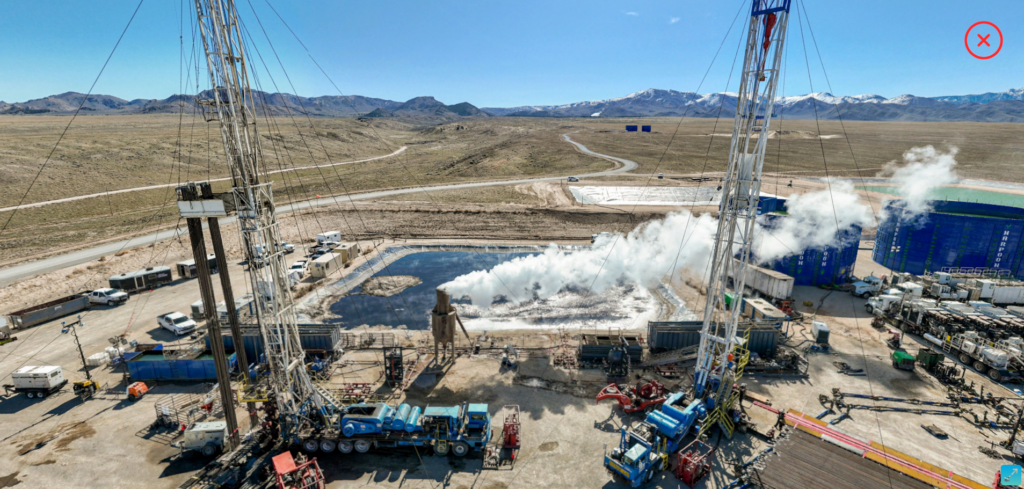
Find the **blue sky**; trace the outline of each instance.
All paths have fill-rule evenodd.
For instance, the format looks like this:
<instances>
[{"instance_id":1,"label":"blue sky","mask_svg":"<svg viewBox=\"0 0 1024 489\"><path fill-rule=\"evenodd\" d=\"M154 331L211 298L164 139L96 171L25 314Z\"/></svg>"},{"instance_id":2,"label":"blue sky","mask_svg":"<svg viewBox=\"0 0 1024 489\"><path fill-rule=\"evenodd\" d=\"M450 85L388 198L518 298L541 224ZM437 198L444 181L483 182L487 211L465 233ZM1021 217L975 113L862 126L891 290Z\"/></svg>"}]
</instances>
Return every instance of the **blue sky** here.
<instances>
[{"instance_id":1,"label":"blue sky","mask_svg":"<svg viewBox=\"0 0 1024 489\"><path fill-rule=\"evenodd\" d=\"M562 103L615 97L652 87L694 92L741 3L737 1L533 1L502 2L460 1L378 1L270 0L343 92L403 101L418 95L433 95L444 103L470 102L480 107ZM868 0L857 2L808 2L807 9L835 94L877 93L889 97L907 93L923 96L980 93L1024 86L1024 66L1021 39L1024 23L1019 2L994 0L983 2L902 2ZM0 100L14 102L63 92L87 90L136 5L136 0L94 0L87 2L5 2L0 20ZM163 98L179 91L179 16L185 11L184 49L192 50L188 14L194 10L189 0L146 0L94 92L127 98ZM248 1L261 19L299 94L309 96L338 94L262 0L240 0L237 4L261 54L275 65ZM997 23L1006 39L997 57L983 61L972 58L964 48L964 35L972 23L983 20ZM810 92L796 15L791 18L785 95ZM725 84L742 29L734 29L701 92L736 90ZM808 35L808 47L815 91L828 91ZM281 91L291 91L279 70L271 68ZM261 72L264 88L272 91L268 76Z\"/></svg>"}]
</instances>

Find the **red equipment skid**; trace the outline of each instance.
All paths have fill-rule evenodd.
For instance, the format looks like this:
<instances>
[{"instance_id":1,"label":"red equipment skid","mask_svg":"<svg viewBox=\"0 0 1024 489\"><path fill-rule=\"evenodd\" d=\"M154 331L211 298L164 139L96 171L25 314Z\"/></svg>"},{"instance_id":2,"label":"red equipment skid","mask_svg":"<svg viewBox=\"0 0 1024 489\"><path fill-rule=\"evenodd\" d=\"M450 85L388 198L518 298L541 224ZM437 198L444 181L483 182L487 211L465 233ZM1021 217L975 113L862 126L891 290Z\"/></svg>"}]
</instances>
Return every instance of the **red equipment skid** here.
<instances>
[{"instance_id":1,"label":"red equipment skid","mask_svg":"<svg viewBox=\"0 0 1024 489\"><path fill-rule=\"evenodd\" d=\"M521 439L520 410L518 405L507 405L502 409L504 410L503 435L503 448L516 449L521 448Z\"/></svg>"},{"instance_id":2,"label":"red equipment skid","mask_svg":"<svg viewBox=\"0 0 1024 489\"><path fill-rule=\"evenodd\" d=\"M305 455L299 454L298 465L290 452L284 452L272 458L278 489L325 489L324 476L317 463L315 457L305 462Z\"/></svg>"},{"instance_id":3,"label":"red equipment skid","mask_svg":"<svg viewBox=\"0 0 1024 489\"><path fill-rule=\"evenodd\" d=\"M601 391L595 399L598 403L606 399L615 399L624 412L631 413L653 410L666 401L666 388L656 380L641 380L638 384L634 385L621 386L616 383L610 384Z\"/></svg>"},{"instance_id":4,"label":"red equipment skid","mask_svg":"<svg viewBox=\"0 0 1024 489\"><path fill-rule=\"evenodd\" d=\"M677 478L686 485L692 488L702 479L710 473L714 453L715 449L704 443L699 440L694 440L692 443L677 453L677 459L674 472Z\"/></svg>"}]
</instances>

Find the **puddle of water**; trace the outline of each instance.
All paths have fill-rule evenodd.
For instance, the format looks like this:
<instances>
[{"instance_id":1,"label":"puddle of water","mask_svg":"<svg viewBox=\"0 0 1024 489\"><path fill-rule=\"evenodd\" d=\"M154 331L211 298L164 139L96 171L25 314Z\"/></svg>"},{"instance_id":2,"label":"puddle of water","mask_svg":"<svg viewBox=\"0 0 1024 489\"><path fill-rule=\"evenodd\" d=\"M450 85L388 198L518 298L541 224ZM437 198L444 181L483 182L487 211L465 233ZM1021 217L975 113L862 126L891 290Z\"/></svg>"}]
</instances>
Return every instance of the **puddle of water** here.
<instances>
[{"instance_id":1,"label":"puddle of water","mask_svg":"<svg viewBox=\"0 0 1024 489\"><path fill-rule=\"evenodd\" d=\"M418 277L422 283L389 297L361 295L361 287L354 288L351 293L330 306L331 312L339 317L327 322L350 328L364 324L375 325L381 324L393 327L403 325L409 329L426 330L430 324L429 313L436 304L436 287L459 276L477 270L486 270L516 257L533 255L535 253L443 252L424 252L407 255L373 276L406 275Z\"/></svg>"}]
</instances>

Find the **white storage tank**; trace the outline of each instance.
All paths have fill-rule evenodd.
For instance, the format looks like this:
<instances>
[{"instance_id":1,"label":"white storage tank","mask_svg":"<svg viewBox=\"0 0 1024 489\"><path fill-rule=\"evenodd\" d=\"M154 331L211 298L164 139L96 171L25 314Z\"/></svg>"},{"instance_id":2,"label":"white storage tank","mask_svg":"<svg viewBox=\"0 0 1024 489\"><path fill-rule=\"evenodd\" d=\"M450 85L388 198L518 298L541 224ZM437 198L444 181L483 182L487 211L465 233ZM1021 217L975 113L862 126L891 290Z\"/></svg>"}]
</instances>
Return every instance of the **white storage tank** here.
<instances>
[{"instance_id":1,"label":"white storage tank","mask_svg":"<svg viewBox=\"0 0 1024 489\"><path fill-rule=\"evenodd\" d=\"M1008 362L1008 355L1005 351L995 348L988 347L982 349L982 355L985 359L987 364L996 368L1004 368Z\"/></svg>"},{"instance_id":2,"label":"white storage tank","mask_svg":"<svg viewBox=\"0 0 1024 489\"><path fill-rule=\"evenodd\" d=\"M27 366L19 369L11 374L13 382L16 388L25 389L48 389L53 388L65 382L61 366Z\"/></svg>"}]
</instances>

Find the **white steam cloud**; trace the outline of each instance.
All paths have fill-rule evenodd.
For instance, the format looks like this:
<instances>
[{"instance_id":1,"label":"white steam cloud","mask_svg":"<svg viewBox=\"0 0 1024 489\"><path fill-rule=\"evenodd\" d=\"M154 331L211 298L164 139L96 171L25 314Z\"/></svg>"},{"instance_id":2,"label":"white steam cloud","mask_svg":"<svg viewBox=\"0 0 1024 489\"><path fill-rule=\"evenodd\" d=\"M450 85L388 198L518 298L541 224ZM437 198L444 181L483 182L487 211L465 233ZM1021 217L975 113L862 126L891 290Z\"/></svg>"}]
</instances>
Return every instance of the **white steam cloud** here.
<instances>
[{"instance_id":1,"label":"white steam cloud","mask_svg":"<svg viewBox=\"0 0 1024 489\"><path fill-rule=\"evenodd\" d=\"M808 249L819 249L835 244L837 233L850 229L854 226L867 227L874 224L874 217L870 208L862 203L852 184L845 181L831 181L831 193L828 189L802 195L790 195L786 202L788 218L776 220L768 229L757 234L752 250L762 262L771 262L787 256L798 254Z\"/></svg>"},{"instance_id":2,"label":"white steam cloud","mask_svg":"<svg viewBox=\"0 0 1024 489\"><path fill-rule=\"evenodd\" d=\"M553 244L542 254L512 259L496 266L489 271L475 271L456 278L440 287L456 298L468 296L474 305L481 308L488 308L496 296L503 296L516 303L536 299L546 299L567 288L589 288L597 294L626 280L652 288L661 282L671 271L685 268L702 271L710 258L718 222L709 215L694 216L685 210L667 215L663 220L645 223L625 236L609 234L603 234L597 238L591 249L569 252L561 251ZM685 237L686 243L680 247Z\"/></svg>"},{"instance_id":3,"label":"white steam cloud","mask_svg":"<svg viewBox=\"0 0 1024 489\"><path fill-rule=\"evenodd\" d=\"M440 287L456 298L469 297L474 305L482 309L488 308L496 297L502 296L515 303L551 297L563 290L577 288L599 294L616 285L630 282L653 288L677 271L684 270L703 279L708 272L718 221L708 214L695 216L684 209L660 220L646 223L626 235L601 234L590 249L566 253L553 244L543 254L512 259L487 271L475 271L458 277ZM799 196L791 196L787 203L789 216L767 233L758 227L754 250L763 262L835 243L837 216L840 229L844 230L853 225L865 226L872 223L871 210L860 201L849 182L833 182L831 192L827 189Z\"/></svg>"},{"instance_id":4,"label":"white steam cloud","mask_svg":"<svg viewBox=\"0 0 1024 489\"><path fill-rule=\"evenodd\" d=\"M911 220L931 211L934 190L957 182L958 178L955 171L957 147L950 147L948 152L944 153L929 145L924 147L915 147L904 153L902 164L894 160L885 165L884 169L878 176L891 176L891 180L897 185L897 192L902 199L903 208L901 218Z\"/></svg>"}]
</instances>

